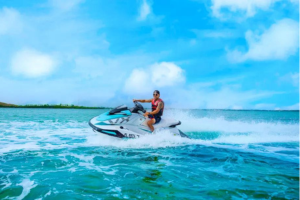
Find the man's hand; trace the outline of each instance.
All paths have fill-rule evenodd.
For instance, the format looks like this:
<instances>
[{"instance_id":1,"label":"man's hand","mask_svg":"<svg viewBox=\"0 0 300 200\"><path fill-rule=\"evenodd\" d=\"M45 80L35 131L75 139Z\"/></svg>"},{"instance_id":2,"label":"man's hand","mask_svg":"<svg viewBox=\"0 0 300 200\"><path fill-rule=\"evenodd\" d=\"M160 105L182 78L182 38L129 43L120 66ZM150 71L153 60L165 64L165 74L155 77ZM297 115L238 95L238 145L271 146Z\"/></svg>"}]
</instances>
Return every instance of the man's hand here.
<instances>
[{"instance_id":1,"label":"man's hand","mask_svg":"<svg viewBox=\"0 0 300 200\"><path fill-rule=\"evenodd\" d=\"M133 102L139 101L137 99L133 99Z\"/></svg>"},{"instance_id":2,"label":"man's hand","mask_svg":"<svg viewBox=\"0 0 300 200\"><path fill-rule=\"evenodd\" d=\"M150 113L149 112L146 112L143 114L146 118Z\"/></svg>"}]
</instances>

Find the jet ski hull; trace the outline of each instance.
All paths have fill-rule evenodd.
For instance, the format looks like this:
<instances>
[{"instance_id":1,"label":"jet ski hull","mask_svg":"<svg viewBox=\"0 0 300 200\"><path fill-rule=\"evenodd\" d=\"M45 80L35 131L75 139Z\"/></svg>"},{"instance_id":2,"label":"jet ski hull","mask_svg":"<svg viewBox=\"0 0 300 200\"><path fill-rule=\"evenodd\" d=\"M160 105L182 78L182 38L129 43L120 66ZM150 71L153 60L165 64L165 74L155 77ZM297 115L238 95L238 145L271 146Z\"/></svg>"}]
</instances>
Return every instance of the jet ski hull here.
<instances>
[{"instance_id":1,"label":"jet ski hull","mask_svg":"<svg viewBox=\"0 0 300 200\"><path fill-rule=\"evenodd\" d=\"M102 114L93 118L89 121L89 125L91 126L94 131L107 135L114 137L121 138L132 138L132 139L141 137L145 135L154 134L161 131L166 131L170 132L175 135L183 137L188 137L179 130L176 126L181 124L181 122L177 120L167 119L162 119L160 123L154 125L155 130L154 130L153 134L147 125L148 118L146 118L140 113L136 112L127 110L123 107L118 107L110 111Z\"/></svg>"},{"instance_id":2,"label":"jet ski hull","mask_svg":"<svg viewBox=\"0 0 300 200\"><path fill-rule=\"evenodd\" d=\"M127 127L122 126L98 125L94 125L93 120L94 122L95 118L92 118L89 122L89 124L92 128L94 131L110 136L120 138L129 138L134 139L139 138L144 135L155 134L150 131L146 130L147 129L139 131L139 133L128 129ZM177 136L185 137L186 138L190 138L178 129L174 127L170 127L168 128L161 128L154 132L158 132L163 130L167 130Z\"/></svg>"}]
</instances>

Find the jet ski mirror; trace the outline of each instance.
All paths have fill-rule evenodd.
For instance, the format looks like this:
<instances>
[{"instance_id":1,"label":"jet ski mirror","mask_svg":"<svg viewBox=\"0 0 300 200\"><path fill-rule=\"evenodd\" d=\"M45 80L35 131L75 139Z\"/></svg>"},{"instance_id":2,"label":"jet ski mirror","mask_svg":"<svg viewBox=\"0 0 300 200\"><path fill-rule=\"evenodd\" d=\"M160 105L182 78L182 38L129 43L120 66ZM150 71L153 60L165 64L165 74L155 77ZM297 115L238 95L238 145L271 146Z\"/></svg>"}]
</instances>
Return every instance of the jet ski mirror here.
<instances>
[{"instance_id":1,"label":"jet ski mirror","mask_svg":"<svg viewBox=\"0 0 300 200\"><path fill-rule=\"evenodd\" d=\"M135 104L135 108L138 110L142 111L144 114L146 111L141 104L136 101L133 103Z\"/></svg>"}]
</instances>

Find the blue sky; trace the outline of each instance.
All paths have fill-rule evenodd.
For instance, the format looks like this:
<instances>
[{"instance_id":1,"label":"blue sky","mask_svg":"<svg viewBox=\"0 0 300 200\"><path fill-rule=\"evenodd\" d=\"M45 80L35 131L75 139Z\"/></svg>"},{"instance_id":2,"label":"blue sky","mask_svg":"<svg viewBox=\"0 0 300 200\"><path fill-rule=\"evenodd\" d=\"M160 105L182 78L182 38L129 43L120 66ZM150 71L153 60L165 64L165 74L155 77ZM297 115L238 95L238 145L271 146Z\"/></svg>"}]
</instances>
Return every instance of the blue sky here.
<instances>
[{"instance_id":1,"label":"blue sky","mask_svg":"<svg viewBox=\"0 0 300 200\"><path fill-rule=\"evenodd\" d=\"M130 105L133 98L151 98L154 89L159 89L167 107L185 108L258 109L299 109L299 0L207 0L173 1L143 0L121 1L71 0L26 1L14 0L8 1L0 0L0 101L18 104L32 104L57 103L93 106L116 106L123 103Z\"/></svg>"}]
</instances>

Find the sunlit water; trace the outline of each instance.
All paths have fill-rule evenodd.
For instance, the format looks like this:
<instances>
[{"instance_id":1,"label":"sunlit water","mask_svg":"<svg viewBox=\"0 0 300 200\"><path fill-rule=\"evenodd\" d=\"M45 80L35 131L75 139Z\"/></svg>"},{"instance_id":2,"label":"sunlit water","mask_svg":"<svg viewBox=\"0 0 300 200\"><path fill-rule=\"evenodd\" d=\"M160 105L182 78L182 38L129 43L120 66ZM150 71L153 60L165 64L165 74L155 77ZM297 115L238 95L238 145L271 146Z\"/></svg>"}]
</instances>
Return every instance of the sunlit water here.
<instances>
[{"instance_id":1,"label":"sunlit water","mask_svg":"<svg viewBox=\"0 0 300 200\"><path fill-rule=\"evenodd\" d=\"M166 110L165 115L181 120L182 124L178 127L193 139L189 139L173 136L167 132L162 132L137 139L124 140L113 138L93 132L88 125L88 120L106 110L39 109L24 109L2 108L0 112L0 199L299 199L299 112L259 111L193 110Z\"/></svg>"}]
</instances>

